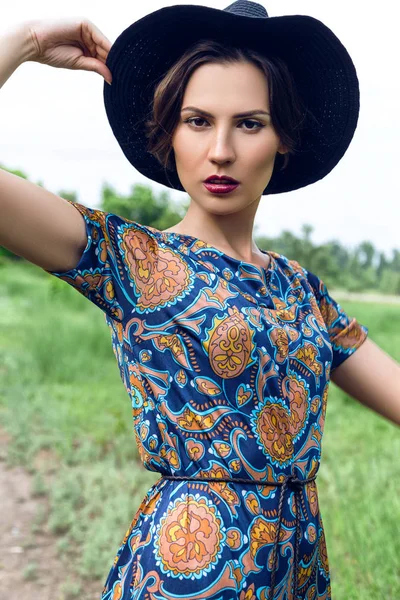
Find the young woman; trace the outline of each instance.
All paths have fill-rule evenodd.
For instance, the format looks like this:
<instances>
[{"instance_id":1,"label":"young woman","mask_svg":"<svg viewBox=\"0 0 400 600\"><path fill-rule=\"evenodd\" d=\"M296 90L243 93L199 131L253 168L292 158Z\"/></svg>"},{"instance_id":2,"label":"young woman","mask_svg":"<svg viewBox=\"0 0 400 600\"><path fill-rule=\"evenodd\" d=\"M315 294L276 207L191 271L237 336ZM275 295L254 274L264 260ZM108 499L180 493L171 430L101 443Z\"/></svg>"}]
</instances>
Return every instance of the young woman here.
<instances>
[{"instance_id":1,"label":"young woman","mask_svg":"<svg viewBox=\"0 0 400 600\"><path fill-rule=\"evenodd\" d=\"M190 207L182 221L165 231L67 201L31 183L0 171L0 243L73 286L104 311L123 383L132 402L136 439L144 467L162 475L144 498L120 546L103 589L102 600L160 599L179 600L331 599L330 576L316 483L330 380L387 419L400 424L400 366L367 337L367 328L345 313L319 277L284 255L258 249L251 234L261 197L301 188L327 176L344 154L356 129L359 106L358 80L352 60L336 36L318 20L305 16L269 17L261 4L239 0L223 11L195 5L173 6L156 11L128 27L112 45L90 21L30 22L8 33L0 59L1 85L24 60L33 60L56 67L93 70L113 83L104 87L105 106L111 127L128 161L149 178L190 194Z\"/></svg>"}]
</instances>

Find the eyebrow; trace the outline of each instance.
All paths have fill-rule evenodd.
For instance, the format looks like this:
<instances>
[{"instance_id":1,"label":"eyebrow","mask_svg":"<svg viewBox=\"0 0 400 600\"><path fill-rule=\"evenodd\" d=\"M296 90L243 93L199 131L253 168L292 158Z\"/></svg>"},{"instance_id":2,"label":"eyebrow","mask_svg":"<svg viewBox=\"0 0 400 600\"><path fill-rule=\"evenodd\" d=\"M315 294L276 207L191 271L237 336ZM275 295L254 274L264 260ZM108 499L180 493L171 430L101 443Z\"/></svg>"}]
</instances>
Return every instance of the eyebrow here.
<instances>
[{"instance_id":1,"label":"eyebrow","mask_svg":"<svg viewBox=\"0 0 400 600\"><path fill-rule=\"evenodd\" d=\"M255 110L248 111L234 115L233 114L233 118L238 118L256 115L257 114L263 114L271 116L269 115L271 114L266 111L261 109L253 109ZM182 109L182 112L188 110L196 111L197 112L206 116L213 118L212 114L204 110L191 106L187 106Z\"/></svg>"}]
</instances>

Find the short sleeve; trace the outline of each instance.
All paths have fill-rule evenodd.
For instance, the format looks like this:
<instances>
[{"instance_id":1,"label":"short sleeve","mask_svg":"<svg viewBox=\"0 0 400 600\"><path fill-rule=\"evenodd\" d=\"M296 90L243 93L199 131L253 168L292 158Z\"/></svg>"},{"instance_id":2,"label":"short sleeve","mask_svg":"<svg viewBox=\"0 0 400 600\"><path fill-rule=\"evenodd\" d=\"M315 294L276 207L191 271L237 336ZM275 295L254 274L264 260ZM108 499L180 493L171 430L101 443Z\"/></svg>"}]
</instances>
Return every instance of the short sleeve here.
<instances>
[{"instance_id":1,"label":"short sleeve","mask_svg":"<svg viewBox=\"0 0 400 600\"><path fill-rule=\"evenodd\" d=\"M332 347L333 357L332 361L331 372L336 368L357 350L361 346L368 336L368 328L360 323L353 317L349 316L335 300L330 295L326 286L322 280L310 271L304 270L307 275L307 279L313 290L318 306L327 329Z\"/></svg>"},{"instance_id":2,"label":"short sleeve","mask_svg":"<svg viewBox=\"0 0 400 600\"><path fill-rule=\"evenodd\" d=\"M96 209L89 208L81 204L68 200L83 216L85 222L87 237L87 244L76 267L64 272L43 270L65 281L100 308L103 312L114 320L122 322L128 312L131 312L134 304L134 296L130 290L132 285L129 275L129 263L135 261L135 251L131 242L132 236L136 239L147 236L142 247L148 239L147 228L137 223L125 219L117 215ZM151 247L147 243L147 247L151 252Z\"/></svg>"}]
</instances>

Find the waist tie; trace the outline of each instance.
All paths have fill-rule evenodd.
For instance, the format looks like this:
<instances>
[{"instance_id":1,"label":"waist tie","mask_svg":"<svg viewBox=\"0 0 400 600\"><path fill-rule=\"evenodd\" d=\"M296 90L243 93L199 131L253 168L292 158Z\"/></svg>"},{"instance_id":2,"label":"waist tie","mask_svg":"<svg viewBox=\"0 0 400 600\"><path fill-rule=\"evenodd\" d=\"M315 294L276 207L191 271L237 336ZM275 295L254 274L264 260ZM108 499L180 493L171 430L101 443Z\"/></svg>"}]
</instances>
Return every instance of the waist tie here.
<instances>
[{"instance_id":1,"label":"waist tie","mask_svg":"<svg viewBox=\"0 0 400 600\"><path fill-rule=\"evenodd\" d=\"M162 478L171 480L212 482L214 483L219 481L259 485L266 485L272 487L278 486L282 488L279 496L278 513L278 525L273 547L273 565L268 600L273 600L274 595L277 566L279 537L280 533L282 517L283 503L285 493L288 487L292 489L295 493L296 517L295 546L294 544L293 599L297 600L298 594L298 566L299 546L301 534L300 525L300 492L303 486L316 479L316 475L307 479L298 479L294 474L286 476L282 481L264 481L252 479L221 477L191 477L172 475L162 475Z\"/></svg>"}]
</instances>

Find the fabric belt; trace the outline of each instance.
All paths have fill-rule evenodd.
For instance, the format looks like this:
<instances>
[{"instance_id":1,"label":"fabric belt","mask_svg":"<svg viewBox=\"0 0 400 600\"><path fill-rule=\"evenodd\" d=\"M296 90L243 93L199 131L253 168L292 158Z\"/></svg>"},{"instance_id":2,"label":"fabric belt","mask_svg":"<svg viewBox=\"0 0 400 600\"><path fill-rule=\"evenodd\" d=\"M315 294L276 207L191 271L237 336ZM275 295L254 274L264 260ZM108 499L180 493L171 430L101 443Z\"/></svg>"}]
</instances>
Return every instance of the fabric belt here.
<instances>
[{"instance_id":1,"label":"fabric belt","mask_svg":"<svg viewBox=\"0 0 400 600\"><path fill-rule=\"evenodd\" d=\"M316 475L307 479L298 479L294 474L286 476L282 481L264 481L252 479L221 477L191 477L172 475L162 475L163 479L186 481L216 482L220 481L258 485L266 485L272 487L278 486L282 488L279 496L278 513L278 524L273 549L273 565L268 600L273 600L274 595L277 566L279 540L282 518L283 501L288 488L295 492L296 516L296 537L294 550L293 593L294 600L298 600L298 593L299 545L301 536L300 521L300 495L302 487L308 483L316 479Z\"/></svg>"}]
</instances>

